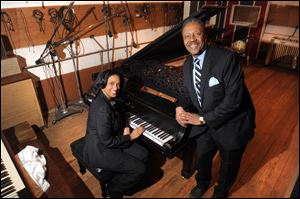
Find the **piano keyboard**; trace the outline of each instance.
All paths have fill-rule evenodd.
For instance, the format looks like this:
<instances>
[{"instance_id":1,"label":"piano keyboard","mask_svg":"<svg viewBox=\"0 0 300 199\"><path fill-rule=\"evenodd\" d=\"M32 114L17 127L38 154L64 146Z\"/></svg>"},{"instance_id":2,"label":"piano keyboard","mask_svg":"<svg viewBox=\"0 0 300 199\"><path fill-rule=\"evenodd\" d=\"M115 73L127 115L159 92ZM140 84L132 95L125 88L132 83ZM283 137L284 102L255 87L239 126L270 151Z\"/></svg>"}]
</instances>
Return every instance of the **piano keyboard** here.
<instances>
[{"instance_id":1,"label":"piano keyboard","mask_svg":"<svg viewBox=\"0 0 300 199\"><path fill-rule=\"evenodd\" d=\"M1 138L1 197L4 198L19 198L18 193L16 192L22 191L20 190L25 189L25 186L16 169L8 153L4 144L3 143L3 142Z\"/></svg>"},{"instance_id":2,"label":"piano keyboard","mask_svg":"<svg viewBox=\"0 0 300 199\"><path fill-rule=\"evenodd\" d=\"M149 123L146 121L142 119L137 116L130 113L129 121L129 125L134 129L141 126L145 128L145 130L143 133L143 135L151 140L157 144L161 146L164 146L166 143L175 139L174 136L171 135L165 131L161 129L160 129L154 125Z\"/></svg>"}]
</instances>

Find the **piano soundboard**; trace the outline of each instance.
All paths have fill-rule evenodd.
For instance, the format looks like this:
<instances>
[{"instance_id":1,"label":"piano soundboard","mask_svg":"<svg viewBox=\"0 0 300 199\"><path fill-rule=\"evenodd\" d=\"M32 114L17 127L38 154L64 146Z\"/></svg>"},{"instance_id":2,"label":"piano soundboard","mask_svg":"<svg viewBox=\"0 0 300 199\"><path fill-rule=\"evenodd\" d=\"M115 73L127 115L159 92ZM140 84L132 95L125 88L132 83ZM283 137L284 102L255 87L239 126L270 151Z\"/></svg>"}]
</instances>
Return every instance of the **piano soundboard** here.
<instances>
[{"instance_id":1,"label":"piano soundboard","mask_svg":"<svg viewBox=\"0 0 300 199\"><path fill-rule=\"evenodd\" d=\"M26 188L25 187L25 186L8 152L1 138L1 197L4 198L19 198L18 192Z\"/></svg>"}]
</instances>

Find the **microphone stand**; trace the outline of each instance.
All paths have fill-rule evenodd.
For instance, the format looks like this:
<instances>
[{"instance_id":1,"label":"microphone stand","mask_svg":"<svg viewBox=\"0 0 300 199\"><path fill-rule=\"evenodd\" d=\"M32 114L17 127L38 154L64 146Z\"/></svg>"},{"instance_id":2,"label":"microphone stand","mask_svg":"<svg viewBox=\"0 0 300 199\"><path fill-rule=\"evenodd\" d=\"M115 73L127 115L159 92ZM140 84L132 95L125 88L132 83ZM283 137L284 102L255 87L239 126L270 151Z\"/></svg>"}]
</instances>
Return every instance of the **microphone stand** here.
<instances>
[{"instance_id":1,"label":"microphone stand","mask_svg":"<svg viewBox=\"0 0 300 199\"><path fill-rule=\"evenodd\" d=\"M72 58L74 69L75 76L76 80L77 89L79 97L79 100L78 101L74 103L70 103L70 105L81 106L85 108L89 108L88 107L84 102L82 97L81 88L81 87L79 79L78 69L75 62L75 58L74 54L73 45L71 45L75 42L71 39L69 41L71 51L70 54Z\"/></svg>"},{"instance_id":2,"label":"microphone stand","mask_svg":"<svg viewBox=\"0 0 300 199\"><path fill-rule=\"evenodd\" d=\"M50 56L52 61L53 71L54 69L55 78L56 82L60 97L61 103L61 104L57 109L55 115L55 117L52 122L54 124L58 121L59 121L64 118L68 116L72 115L76 113L80 113L84 111L82 110L77 110L69 108L66 106L65 99L64 100L62 89L61 89L59 81L57 72L56 70L54 57L56 56L55 54L55 50L50 45Z\"/></svg>"},{"instance_id":3,"label":"microphone stand","mask_svg":"<svg viewBox=\"0 0 300 199\"><path fill-rule=\"evenodd\" d=\"M47 43L45 48L40 56L40 57L36 62L36 64L39 64L44 62L44 59L47 55L44 56L45 53L48 48L52 45L52 41L56 33L64 20L65 20L66 16L65 14L62 19L61 19L59 24L56 27L51 37ZM74 1L70 3L67 9L66 13L68 13L70 9L71 9L74 4Z\"/></svg>"},{"instance_id":4,"label":"microphone stand","mask_svg":"<svg viewBox=\"0 0 300 199\"><path fill-rule=\"evenodd\" d=\"M46 55L44 55L47 50L48 50L50 55L54 72L55 75L55 79L59 93L60 97L61 103L56 110L55 117L52 122L54 124L64 118L73 114L83 112L83 110L75 110L67 107L66 104L63 94L62 88L59 86L61 85L59 80L55 65L55 61L54 57L56 56L55 51L55 47L52 42L53 39L56 33L61 25L63 21L66 17L66 15L64 15L60 22L56 27L51 37L47 43L45 48L42 53L40 57L36 62L36 64L44 63L44 59ZM74 4L74 1L70 3L67 9L67 12L71 9Z\"/></svg>"},{"instance_id":5,"label":"microphone stand","mask_svg":"<svg viewBox=\"0 0 300 199\"><path fill-rule=\"evenodd\" d=\"M111 38L112 36L112 35L109 24L108 20L107 20L109 16L109 5L107 5L106 6L105 1L103 1L103 6L102 11L104 15L105 30L106 32L106 45L107 49L109 49L108 34ZM107 53L108 64L111 68L110 57L110 53L108 50Z\"/></svg>"},{"instance_id":6,"label":"microphone stand","mask_svg":"<svg viewBox=\"0 0 300 199\"><path fill-rule=\"evenodd\" d=\"M126 48L125 52L126 50L126 58L128 58L128 34L127 36L128 26L129 26L128 23L128 18L126 14L124 14L123 17L123 21L125 28L125 36Z\"/></svg>"}]
</instances>

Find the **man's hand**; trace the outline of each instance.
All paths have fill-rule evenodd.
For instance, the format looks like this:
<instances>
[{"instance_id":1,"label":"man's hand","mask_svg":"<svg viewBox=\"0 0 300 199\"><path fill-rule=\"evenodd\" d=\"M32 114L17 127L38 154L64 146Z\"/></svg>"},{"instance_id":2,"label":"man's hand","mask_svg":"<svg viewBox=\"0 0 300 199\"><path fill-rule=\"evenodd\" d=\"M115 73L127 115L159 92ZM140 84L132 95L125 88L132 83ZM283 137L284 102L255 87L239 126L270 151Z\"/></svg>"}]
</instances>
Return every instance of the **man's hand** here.
<instances>
[{"instance_id":1,"label":"man's hand","mask_svg":"<svg viewBox=\"0 0 300 199\"><path fill-rule=\"evenodd\" d=\"M200 125L205 124L205 120L204 122L199 121L200 115L193 113L187 112L181 107L177 107L176 110L176 119L179 124L184 127L186 127L187 124L198 125Z\"/></svg>"},{"instance_id":2,"label":"man's hand","mask_svg":"<svg viewBox=\"0 0 300 199\"><path fill-rule=\"evenodd\" d=\"M175 117L177 122L181 125L181 126L186 127L186 121L183 116L185 112L185 110L180 106L178 107L176 107L176 117Z\"/></svg>"},{"instance_id":3,"label":"man's hand","mask_svg":"<svg viewBox=\"0 0 300 199\"><path fill-rule=\"evenodd\" d=\"M200 119L199 121L200 115L193 113L185 112L183 116L182 116L186 121L187 124L198 125L206 124L205 123L205 121L201 122Z\"/></svg>"}]
</instances>

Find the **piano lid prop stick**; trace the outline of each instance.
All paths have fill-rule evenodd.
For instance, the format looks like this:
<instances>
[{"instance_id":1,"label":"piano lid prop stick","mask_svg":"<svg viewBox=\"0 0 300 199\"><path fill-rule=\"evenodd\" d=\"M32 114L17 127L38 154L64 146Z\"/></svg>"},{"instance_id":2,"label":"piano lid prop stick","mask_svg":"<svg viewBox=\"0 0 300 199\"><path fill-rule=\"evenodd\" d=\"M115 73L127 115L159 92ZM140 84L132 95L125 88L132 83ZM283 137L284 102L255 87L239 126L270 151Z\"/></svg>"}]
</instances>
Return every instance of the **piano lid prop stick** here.
<instances>
[{"instance_id":1,"label":"piano lid prop stick","mask_svg":"<svg viewBox=\"0 0 300 199\"><path fill-rule=\"evenodd\" d=\"M178 100L177 99L173 97L161 92L156 90L149 87L144 86L140 88L140 90L154 95L165 99L170 101L174 103Z\"/></svg>"}]
</instances>

